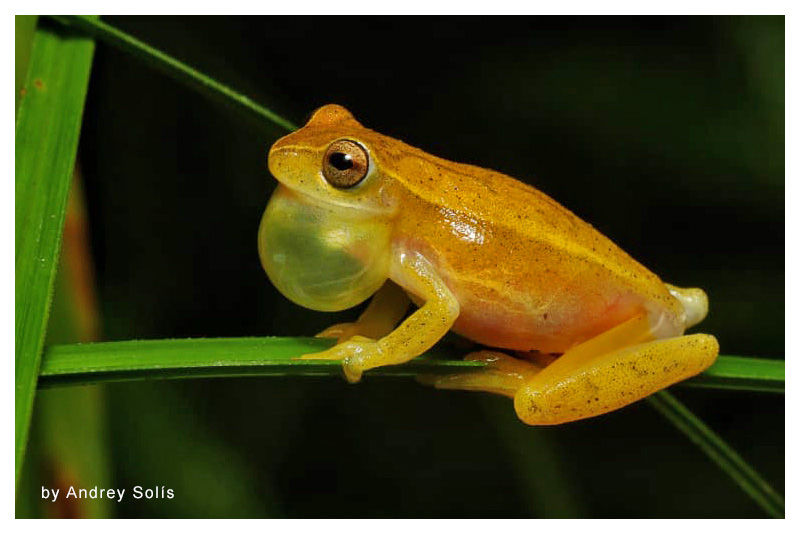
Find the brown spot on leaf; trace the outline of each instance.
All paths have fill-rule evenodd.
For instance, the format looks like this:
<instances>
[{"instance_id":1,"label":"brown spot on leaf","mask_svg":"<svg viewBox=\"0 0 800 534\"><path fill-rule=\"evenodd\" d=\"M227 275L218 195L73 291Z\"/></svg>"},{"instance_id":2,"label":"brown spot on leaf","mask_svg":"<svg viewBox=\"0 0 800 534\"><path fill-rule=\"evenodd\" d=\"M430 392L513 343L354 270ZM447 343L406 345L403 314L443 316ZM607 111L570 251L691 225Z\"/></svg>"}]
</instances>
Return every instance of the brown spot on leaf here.
<instances>
[{"instance_id":1,"label":"brown spot on leaf","mask_svg":"<svg viewBox=\"0 0 800 534\"><path fill-rule=\"evenodd\" d=\"M42 80L38 78L33 81L35 87L40 90L44 88L44 84Z\"/></svg>"}]
</instances>

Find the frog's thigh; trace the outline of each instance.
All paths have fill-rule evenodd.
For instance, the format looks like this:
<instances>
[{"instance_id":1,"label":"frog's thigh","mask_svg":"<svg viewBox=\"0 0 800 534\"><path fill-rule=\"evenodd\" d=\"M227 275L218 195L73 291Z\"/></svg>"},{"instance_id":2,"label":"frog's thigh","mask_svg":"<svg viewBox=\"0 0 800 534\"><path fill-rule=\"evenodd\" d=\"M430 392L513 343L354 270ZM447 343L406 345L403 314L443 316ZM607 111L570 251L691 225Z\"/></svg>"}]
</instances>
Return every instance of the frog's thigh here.
<instances>
[{"instance_id":1,"label":"frog's thigh","mask_svg":"<svg viewBox=\"0 0 800 534\"><path fill-rule=\"evenodd\" d=\"M476 391L483 391L507 396L513 398L515 394L525 383L543 368L527 361L520 360L503 353L488 350L470 353L465 357L465 361L480 361L487 364L486 368L474 371L444 375L437 375L419 376L418 381L433 386L439 389L452 389Z\"/></svg>"},{"instance_id":2,"label":"frog's thigh","mask_svg":"<svg viewBox=\"0 0 800 534\"><path fill-rule=\"evenodd\" d=\"M362 336L372 339L377 339L388 335L402 318L409 306L410 300L404 290L388 279L373 297L365 311L361 314L356 322L332 325L315 336L322 338L335 338L340 343L355 336Z\"/></svg>"},{"instance_id":3,"label":"frog's thigh","mask_svg":"<svg viewBox=\"0 0 800 534\"><path fill-rule=\"evenodd\" d=\"M563 355L553 364L526 382L517 392L514 398L516 413L525 423L535 425L557 424L594 416L614 410L636 401L672 384L701 372L714 362L719 349L716 339L705 333L646 342L597 354L588 354L579 346Z\"/></svg>"}]
</instances>

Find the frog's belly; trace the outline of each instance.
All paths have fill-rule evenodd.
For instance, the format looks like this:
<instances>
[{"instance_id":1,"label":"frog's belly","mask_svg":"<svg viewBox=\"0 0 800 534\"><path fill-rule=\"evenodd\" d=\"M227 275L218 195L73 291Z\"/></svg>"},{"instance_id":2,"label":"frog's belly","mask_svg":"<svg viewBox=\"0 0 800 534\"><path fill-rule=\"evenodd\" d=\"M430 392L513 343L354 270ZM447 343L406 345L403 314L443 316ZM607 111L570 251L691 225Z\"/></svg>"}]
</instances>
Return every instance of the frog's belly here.
<instances>
[{"instance_id":1,"label":"frog's belly","mask_svg":"<svg viewBox=\"0 0 800 534\"><path fill-rule=\"evenodd\" d=\"M578 255L565 246L559 248L546 240L522 239L513 235L499 235L500 230L496 228L494 246L488 249L472 242L440 236L437 240L422 241L415 238L400 239L396 245L397 252L409 251L421 254L428 260L460 304L460 313L451 330L469 339L488 346L513 350L561 353L624 322L642 312L650 313L663 286L657 278L623 253L606 261L612 268L607 268L602 259Z\"/></svg>"},{"instance_id":2,"label":"frog's belly","mask_svg":"<svg viewBox=\"0 0 800 534\"><path fill-rule=\"evenodd\" d=\"M550 292L511 293L503 297L489 287L479 284L475 287L461 283L449 284L461 307L460 314L452 329L457 333L479 343L494 347L523 351L534 350L553 353L560 353L621 323L644 310L642 300L624 291L593 288Z\"/></svg>"}]
</instances>

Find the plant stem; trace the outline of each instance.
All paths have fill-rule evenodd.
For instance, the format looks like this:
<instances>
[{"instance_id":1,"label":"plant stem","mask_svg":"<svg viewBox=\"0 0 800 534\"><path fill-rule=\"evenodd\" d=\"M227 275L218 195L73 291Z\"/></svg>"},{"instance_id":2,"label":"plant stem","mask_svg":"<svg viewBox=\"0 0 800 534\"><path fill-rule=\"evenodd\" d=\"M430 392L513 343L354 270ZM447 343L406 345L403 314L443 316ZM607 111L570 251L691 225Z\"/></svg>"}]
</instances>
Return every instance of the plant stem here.
<instances>
[{"instance_id":1,"label":"plant stem","mask_svg":"<svg viewBox=\"0 0 800 534\"><path fill-rule=\"evenodd\" d=\"M333 341L315 338L252 337L248 338L228 338L148 340L60 345L49 347L46 352L41 371L41 383L48 386L123 380L237 376L316 375L336 376L340 374L340 362L294 359L301 355L327 349ZM760 391L776 392L783 391L783 361L720 356L718 362L704 373L692 379L692 386L735 389L744 381L751 390L754 375L760 380ZM458 353L440 344L424 356L401 366L394 366L368 371L370 375L412 376L418 373L443 373L482 368L485 364L478 362L466 362L456 358ZM738 369L736 373L731 373L730 368ZM437 357L450 357L443 361Z\"/></svg>"},{"instance_id":2,"label":"plant stem","mask_svg":"<svg viewBox=\"0 0 800 534\"><path fill-rule=\"evenodd\" d=\"M683 386L687 386L744 391L756 391L776 393L785 393L785 360L733 356L719 356L716 362L708 369L699 375L680 383Z\"/></svg>"},{"instance_id":3,"label":"plant stem","mask_svg":"<svg viewBox=\"0 0 800 534\"><path fill-rule=\"evenodd\" d=\"M52 16L56 21L85 32L101 41L128 53L176 80L194 89L215 101L234 106L261 122L265 120L275 124L287 131L293 131L297 129L296 125L267 108L258 104L251 99L178 60L122 31L98 19L74 15Z\"/></svg>"},{"instance_id":4,"label":"plant stem","mask_svg":"<svg viewBox=\"0 0 800 534\"><path fill-rule=\"evenodd\" d=\"M667 391L661 391L647 398L651 405L671 422L737 483L770 517L781 518L785 516L785 505L784 500L737 452L679 401Z\"/></svg>"},{"instance_id":5,"label":"plant stem","mask_svg":"<svg viewBox=\"0 0 800 534\"><path fill-rule=\"evenodd\" d=\"M310 338L224 338L132 341L58 345L49 348L40 373L40 381L43 386L86 384L110 381L238 376L337 376L341 374L341 362L322 360L298 360L298 356L323 350L332 346L333 340ZM401 366L391 366L370 371L369 375L411 376L428 373L450 373L483 368L483 363L456 360L440 360L422 357ZM443 355L446 351L435 349L431 354Z\"/></svg>"}]
</instances>

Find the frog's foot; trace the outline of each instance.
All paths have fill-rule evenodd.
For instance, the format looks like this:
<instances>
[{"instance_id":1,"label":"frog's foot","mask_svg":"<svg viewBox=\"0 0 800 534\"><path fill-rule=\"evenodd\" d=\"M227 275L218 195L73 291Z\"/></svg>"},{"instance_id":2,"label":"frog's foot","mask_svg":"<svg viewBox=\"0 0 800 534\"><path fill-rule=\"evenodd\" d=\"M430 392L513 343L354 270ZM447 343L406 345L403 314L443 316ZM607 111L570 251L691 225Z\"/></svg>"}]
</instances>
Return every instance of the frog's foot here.
<instances>
[{"instance_id":1,"label":"frog's foot","mask_svg":"<svg viewBox=\"0 0 800 534\"><path fill-rule=\"evenodd\" d=\"M302 355L298 359L315 360L341 360L343 364L343 371L348 382L353 383L360 381L363 371L376 367L387 364L386 359L378 342L362 336L356 336L327 350L316 353Z\"/></svg>"},{"instance_id":2,"label":"frog's foot","mask_svg":"<svg viewBox=\"0 0 800 534\"><path fill-rule=\"evenodd\" d=\"M489 350L483 350L469 354L465 357L465 361L479 361L487 364L486 368L470 372L445 375L423 375L418 377L418 381L442 389L456 389L476 391L484 391L512 397L527 381L541 371L541 367L533 363L515 358L503 353Z\"/></svg>"},{"instance_id":3,"label":"frog's foot","mask_svg":"<svg viewBox=\"0 0 800 534\"><path fill-rule=\"evenodd\" d=\"M719 349L716 339L708 334L698 334L638 343L630 346L610 348L606 334L602 334L568 351L552 364L525 382L514 394L515 411L523 422L533 425L552 425L594 416L615 410L645 397L674 383L698 374L714 362Z\"/></svg>"}]
</instances>

